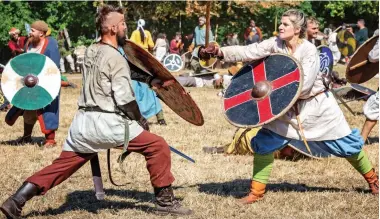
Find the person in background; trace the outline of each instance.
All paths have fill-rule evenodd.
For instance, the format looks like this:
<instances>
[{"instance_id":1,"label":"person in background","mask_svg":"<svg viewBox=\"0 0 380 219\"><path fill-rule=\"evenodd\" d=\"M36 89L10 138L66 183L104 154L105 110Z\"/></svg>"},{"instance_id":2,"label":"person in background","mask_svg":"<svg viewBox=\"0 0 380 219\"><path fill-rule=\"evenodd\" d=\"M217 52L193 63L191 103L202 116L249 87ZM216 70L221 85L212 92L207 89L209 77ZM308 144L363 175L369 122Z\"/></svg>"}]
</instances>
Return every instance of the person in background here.
<instances>
[{"instance_id":1,"label":"person in background","mask_svg":"<svg viewBox=\"0 0 380 219\"><path fill-rule=\"evenodd\" d=\"M184 44L183 45L182 40L181 34L180 32L176 32L176 34L172 40L171 39L170 46L170 53L172 54L176 54L180 55L180 53Z\"/></svg>"},{"instance_id":2,"label":"person in background","mask_svg":"<svg viewBox=\"0 0 380 219\"><path fill-rule=\"evenodd\" d=\"M246 46L247 45L254 43L260 42L262 39L262 32L260 28L255 25L255 21L254 20L250 20L250 23L249 27L247 27L244 33L244 38L246 42Z\"/></svg>"},{"instance_id":3,"label":"person in background","mask_svg":"<svg viewBox=\"0 0 380 219\"><path fill-rule=\"evenodd\" d=\"M154 43L150 31L146 30L144 30L145 22L145 20L141 19L139 19L137 23L137 29L133 31L131 36L130 39L130 40L143 48L148 51L151 51L154 47Z\"/></svg>"},{"instance_id":4,"label":"person in background","mask_svg":"<svg viewBox=\"0 0 380 219\"><path fill-rule=\"evenodd\" d=\"M61 73L65 73L66 72L65 65L65 60L67 61L70 67L71 73L74 73L75 71L75 64L74 60L72 56L72 51L67 42L64 35L64 31L59 31L58 40L59 51L61 56L60 63L60 69Z\"/></svg>"},{"instance_id":5,"label":"person in background","mask_svg":"<svg viewBox=\"0 0 380 219\"><path fill-rule=\"evenodd\" d=\"M357 23L357 25L359 28L359 29L355 34L355 38L358 44L357 47L358 47L364 43L368 38L368 30L365 26L365 20L363 19L359 19Z\"/></svg>"},{"instance_id":6,"label":"person in background","mask_svg":"<svg viewBox=\"0 0 380 219\"><path fill-rule=\"evenodd\" d=\"M20 115L23 116L24 122L23 136L16 141L17 144L28 144L33 143L32 138L32 132L35 124L38 120L40 124L41 132L45 134L45 138L44 147L52 147L56 146L55 133L59 126L59 94L49 105L41 109L35 110L23 110L14 106L10 109L5 118L5 122L12 127ZM48 57L59 67L60 55L57 42L52 36L46 37L48 26L44 21L39 20L32 23L31 28L30 37L25 46L25 51L28 53L37 53L45 55Z\"/></svg>"},{"instance_id":7,"label":"person in background","mask_svg":"<svg viewBox=\"0 0 380 219\"><path fill-rule=\"evenodd\" d=\"M12 27L9 32L10 38L11 38L9 42L8 41L8 46L11 51L12 55L12 57L14 57L20 54L25 52L24 47L25 44L27 39L25 36L20 36L20 30L14 27Z\"/></svg>"},{"instance_id":8,"label":"person in background","mask_svg":"<svg viewBox=\"0 0 380 219\"><path fill-rule=\"evenodd\" d=\"M153 50L155 53L155 57L156 57L158 61L162 62L164 57L167 55L167 44L165 39L165 35L163 33L159 33L157 37L157 39L154 47Z\"/></svg>"},{"instance_id":9,"label":"person in background","mask_svg":"<svg viewBox=\"0 0 380 219\"><path fill-rule=\"evenodd\" d=\"M313 44L317 47L321 45L321 41L323 38L319 33L319 21L314 17L311 16L307 18L307 40Z\"/></svg>"},{"instance_id":10,"label":"person in background","mask_svg":"<svg viewBox=\"0 0 380 219\"><path fill-rule=\"evenodd\" d=\"M334 65L336 65L339 61L341 57L341 53L337 45L337 32L330 31L328 35L328 41L327 39L328 46L332 52L334 61ZM335 30L335 28L332 24L330 27L330 29Z\"/></svg>"},{"instance_id":11,"label":"person in background","mask_svg":"<svg viewBox=\"0 0 380 219\"><path fill-rule=\"evenodd\" d=\"M161 125L166 126L167 124L164 118L164 115L161 104L158 98L156 93L152 90L151 90L147 84L138 81L132 80L132 86L135 93L135 97L142 115L147 119L156 114L157 122ZM154 47L154 43L151 34L148 30L144 30L145 22L143 19L139 19L137 23L138 25L137 29L131 34L130 40L143 48L147 51L151 51Z\"/></svg>"}]
</instances>

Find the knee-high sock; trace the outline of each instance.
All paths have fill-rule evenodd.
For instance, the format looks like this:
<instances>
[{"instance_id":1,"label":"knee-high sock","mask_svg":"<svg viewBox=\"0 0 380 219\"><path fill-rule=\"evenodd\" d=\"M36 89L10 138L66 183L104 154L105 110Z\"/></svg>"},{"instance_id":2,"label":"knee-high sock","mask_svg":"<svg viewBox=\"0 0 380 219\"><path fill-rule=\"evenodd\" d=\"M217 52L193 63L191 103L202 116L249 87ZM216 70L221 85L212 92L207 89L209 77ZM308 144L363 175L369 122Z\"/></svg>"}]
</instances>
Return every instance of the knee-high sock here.
<instances>
[{"instance_id":1,"label":"knee-high sock","mask_svg":"<svg viewBox=\"0 0 380 219\"><path fill-rule=\"evenodd\" d=\"M346 159L359 173L364 174L368 173L373 168L371 163L369 160L367 155L363 149L359 153L346 158Z\"/></svg>"},{"instance_id":2,"label":"knee-high sock","mask_svg":"<svg viewBox=\"0 0 380 219\"><path fill-rule=\"evenodd\" d=\"M268 181L272 170L274 161L274 157L273 153L269 153L271 154L262 155L258 154L254 154L254 158L253 175L253 181L261 182L262 183L267 184Z\"/></svg>"}]
</instances>

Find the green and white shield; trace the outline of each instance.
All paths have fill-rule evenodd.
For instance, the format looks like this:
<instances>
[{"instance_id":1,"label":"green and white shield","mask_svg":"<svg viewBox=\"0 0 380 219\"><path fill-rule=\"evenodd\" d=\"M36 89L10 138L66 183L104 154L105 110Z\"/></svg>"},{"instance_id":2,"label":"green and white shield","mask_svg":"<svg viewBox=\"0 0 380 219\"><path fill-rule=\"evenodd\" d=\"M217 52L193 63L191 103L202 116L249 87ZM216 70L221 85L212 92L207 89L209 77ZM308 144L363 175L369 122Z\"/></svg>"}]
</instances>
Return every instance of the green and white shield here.
<instances>
[{"instance_id":1,"label":"green and white shield","mask_svg":"<svg viewBox=\"0 0 380 219\"><path fill-rule=\"evenodd\" d=\"M25 53L14 58L6 65L1 77L1 86L5 96L11 104L21 109L28 110L34 110L43 108L49 104L58 96L60 89L60 71L52 60L46 56L36 53Z\"/></svg>"}]
</instances>

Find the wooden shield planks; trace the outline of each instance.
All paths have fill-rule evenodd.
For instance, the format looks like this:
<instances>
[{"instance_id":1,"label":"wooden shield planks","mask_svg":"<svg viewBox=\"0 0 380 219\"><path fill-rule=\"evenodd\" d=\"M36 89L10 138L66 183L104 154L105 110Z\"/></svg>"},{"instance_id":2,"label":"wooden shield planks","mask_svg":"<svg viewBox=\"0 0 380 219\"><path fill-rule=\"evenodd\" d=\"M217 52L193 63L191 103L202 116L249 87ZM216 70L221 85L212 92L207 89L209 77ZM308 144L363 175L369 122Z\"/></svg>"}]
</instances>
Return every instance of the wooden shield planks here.
<instances>
[{"instance_id":1,"label":"wooden shield planks","mask_svg":"<svg viewBox=\"0 0 380 219\"><path fill-rule=\"evenodd\" d=\"M138 68L160 79L165 83L165 87L155 90L159 98L170 108L177 114L182 118L192 124L200 126L204 124L203 116L200 110L197 105L191 97L173 76L157 59L148 52L141 47L129 40L126 40L126 43L123 48L129 62L130 62Z\"/></svg>"},{"instance_id":2,"label":"wooden shield planks","mask_svg":"<svg viewBox=\"0 0 380 219\"><path fill-rule=\"evenodd\" d=\"M378 72L379 74L379 63L374 63L367 61L369 52L373 49L375 45L379 38L378 36L374 36L361 45L358 49L354 54L347 66L346 71L346 77L349 82L358 84L363 83L369 80L374 77Z\"/></svg>"}]
</instances>

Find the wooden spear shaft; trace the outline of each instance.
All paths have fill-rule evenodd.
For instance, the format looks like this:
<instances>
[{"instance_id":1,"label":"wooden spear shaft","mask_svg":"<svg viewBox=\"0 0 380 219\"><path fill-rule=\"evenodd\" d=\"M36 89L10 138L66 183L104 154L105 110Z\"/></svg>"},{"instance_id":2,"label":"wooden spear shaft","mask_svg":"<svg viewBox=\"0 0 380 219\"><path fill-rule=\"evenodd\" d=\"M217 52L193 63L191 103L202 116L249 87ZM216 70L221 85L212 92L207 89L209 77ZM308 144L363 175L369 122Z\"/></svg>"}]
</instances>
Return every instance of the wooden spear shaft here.
<instances>
[{"instance_id":1,"label":"wooden spear shaft","mask_svg":"<svg viewBox=\"0 0 380 219\"><path fill-rule=\"evenodd\" d=\"M209 44L209 40L210 34L209 36L210 28L210 15L211 1L208 1L206 5L206 26L205 43L205 47L207 48Z\"/></svg>"}]
</instances>

